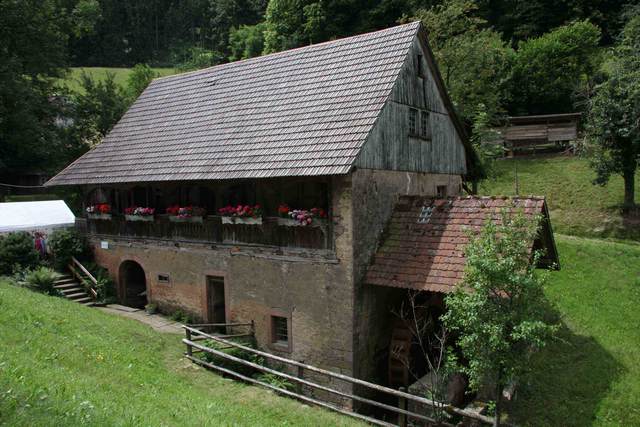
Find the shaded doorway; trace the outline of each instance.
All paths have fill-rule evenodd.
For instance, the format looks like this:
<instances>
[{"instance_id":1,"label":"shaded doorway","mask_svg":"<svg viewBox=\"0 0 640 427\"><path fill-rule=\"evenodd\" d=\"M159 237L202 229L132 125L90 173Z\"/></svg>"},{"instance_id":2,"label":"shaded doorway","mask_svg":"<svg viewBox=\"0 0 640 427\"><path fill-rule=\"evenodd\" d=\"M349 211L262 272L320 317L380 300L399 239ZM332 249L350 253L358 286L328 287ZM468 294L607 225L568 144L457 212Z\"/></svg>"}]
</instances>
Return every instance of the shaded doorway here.
<instances>
[{"instance_id":1,"label":"shaded doorway","mask_svg":"<svg viewBox=\"0 0 640 427\"><path fill-rule=\"evenodd\" d=\"M119 271L119 275L121 303L129 307L142 308L147 304L147 297L146 278L143 268L136 261L124 261L121 265Z\"/></svg>"},{"instance_id":2,"label":"shaded doorway","mask_svg":"<svg viewBox=\"0 0 640 427\"><path fill-rule=\"evenodd\" d=\"M210 323L226 323L226 315L225 292L224 277L218 276L207 276L207 321ZM226 328L222 327L217 327L214 329L218 332L225 332Z\"/></svg>"}]
</instances>

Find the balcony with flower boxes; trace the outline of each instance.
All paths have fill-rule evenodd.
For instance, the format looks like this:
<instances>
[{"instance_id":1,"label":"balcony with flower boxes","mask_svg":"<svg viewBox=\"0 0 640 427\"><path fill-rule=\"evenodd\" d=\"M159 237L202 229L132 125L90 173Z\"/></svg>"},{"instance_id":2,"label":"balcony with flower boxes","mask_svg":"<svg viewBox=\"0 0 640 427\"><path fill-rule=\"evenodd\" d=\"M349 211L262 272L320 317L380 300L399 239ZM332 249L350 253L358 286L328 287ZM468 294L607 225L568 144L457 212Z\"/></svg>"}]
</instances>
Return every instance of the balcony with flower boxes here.
<instances>
[{"instance_id":1,"label":"balcony with flower boxes","mask_svg":"<svg viewBox=\"0 0 640 427\"><path fill-rule=\"evenodd\" d=\"M100 195L99 199L109 199L116 200L119 206L112 206L108 203L91 203L91 197L87 203L87 233L95 236L120 238L231 245L261 245L274 247L331 250L333 246L332 229L327 210L323 208L295 209L284 203L267 202L267 209L258 203L252 204L227 204L217 209L210 202L206 208L191 204L171 204L165 207L150 207L152 198L108 193ZM138 206L131 202L148 202L147 206ZM156 200L154 206L163 205ZM158 194L154 189L148 193ZM193 192L187 188L186 193Z\"/></svg>"}]
</instances>

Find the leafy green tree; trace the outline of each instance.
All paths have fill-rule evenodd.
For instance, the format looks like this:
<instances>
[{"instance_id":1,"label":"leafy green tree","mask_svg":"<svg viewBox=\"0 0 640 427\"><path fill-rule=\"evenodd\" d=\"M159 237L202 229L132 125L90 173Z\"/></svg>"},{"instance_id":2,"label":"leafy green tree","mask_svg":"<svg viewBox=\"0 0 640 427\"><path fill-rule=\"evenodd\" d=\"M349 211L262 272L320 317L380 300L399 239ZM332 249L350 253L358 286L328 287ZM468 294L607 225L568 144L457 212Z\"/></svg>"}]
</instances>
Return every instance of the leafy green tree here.
<instances>
[{"instance_id":1,"label":"leafy green tree","mask_svg":"<svg viewBox=\"0 0 640 427\"><path fill-rule=\"evenodd\" d=\"M137 64L132 70L127 79L127 90L126 88L127 95L132 103L143 92L153 79L159 77L159 74L152 69L148 64Z\"/></svg>"},{"instance_id":2,"label":"leafy green tree","mask_svg":"<svg viewBox=\"0 0 640 427\"><path fill-rule=\"evenodd\" d=\"M265 19L266 28L264 33L265 41L264 53L272 53L300 46L306 44L318 42L326 39L327 35L324 30L327 14L323 1L314 2L309 0L270 0L266 10Z\"/></svg>"},{"instance_id":3,"label":"leafy green tree","mask_svg":"<svg viewBox=\"0 0 640 427\"><path fill-rule=\"evenodd\" d=\"M56 149L56 131L54 122L57 115L57 106L49 100L55 94L54 78L62 76L66 62L65 56L67 36L63 33L61 25L62 19L60 12L53 1L17 0L0 0L0 94L0 169L0 173L8 173L13 170L37 167L46 163L49 157Z\"/></svg>"},{"instance_id":4,"label":"leafy green tree","mask_svg":"<svg viewBox=\"0 0 640 427\"><path fill-rule=\"evenodd\" d=\"M105 79L97 81L88 74L83 72L81 76L81 83L84 90L75 97L75 126L82 128L93 129L101 136L106 135L122 116L129 105L126 95L121 87L115 83L115 75L112 73L107 73Z\"/></svg>"},{"instance_id":5,"label":"leafy green tree","mask_svg":"<svg viewBox=\"0 0 640 427\"><path fill-rule=\"evenodd\" d=\"M469 376L471 388L478 389L481 385L494 384L496 400L495 411L496 424L499 423L502 408L501 399L503 388L526 370L528 357L533 350L542 347L557 327L548 323L544 317L545 298L543 292L544 277L535 273L535 266L540 256L538 252L531 253L531 244L536 236L539 218L532 219L521 213L503 213L500 225L489 219L477 237L472 236L465 253L467 262L464 279L456 291L446 297L447 312L442 317L444 324L457 337L456 341L467 363L460 368Z\"/></svg>"},{"instance_id":6,"label":"leafy green tree","mask_svg":"<svg viewBox=\"0 0 640 427\"><path fill-rule=\"evenodd\" d=\"M593 152L591 163L597 174L594 184L605 185L612 174L622 175L624 182L624 196L623 209L627 210L635 206L635 176L640 158L640 96L640 14L630 20L624 29L621 43L615 50L614 59L608 79L596 87L588 106L587 134L592 144Z\"/></svg>"},{"instance_id":7,"label":"leafy green tree","mask_svg":"<svg viewBox=\"0 0 640 427\"><path fill-rule=\"evenodd\" d=\"M496 177L497 173L495 165L496 160L502 156L502 144L495 143L499 140L499 133L494 129L493 117L483 104L479 104L475 113L471 127L471 135L470 140L478 157L479 167L483 174L482 178L492 179ZM472 180L472 193L477 195L478 189L478 180Z\"/></svg>"},{"instance_id":8,"label":"leafy green tree","mask_svg":"<svg viewBox=\"0 0 640 427\"><path fill-rule=\"evenodd\" d=\"M263 23L253 25L244 25L237 28L231 28L229 36L229 47L230 53L229 60L234 61L259 56L264 49L264 38L265 24Z\"/></svg>"},{"instance_id":9,"label":"leafy green tree","mask_svg":"<svg viewBox=\"0 0 640 427\"><path fill-rule=\"evenodd\" d=\"M598 48L601 33L599 28L587 21L580 21L556 29L539 37L519 43L513 67L510 88L511 98L508 110L513 113L526 114L557 113L576 111L574 105L578 88L597 71L600 65L600 58Z\"/></svg>"},{"instance_id":10,"label":"leafy green tree","mask_svg":"<svg viewBox=\"0 0 640 427\"><path fill-rule=\"evenodd\" d=\"M492 119L503 110L503 101L506 97L506 85L514 55L514 51L504 43L498 33L486 27L486 21L478 15L479 11L477 3L473 0L448 0L429 9L417 11L416 17L424 23L433 50L450 95L459 114L469 123L473 121L476 110L480 104Z\"/></svg>"}]
</instances>

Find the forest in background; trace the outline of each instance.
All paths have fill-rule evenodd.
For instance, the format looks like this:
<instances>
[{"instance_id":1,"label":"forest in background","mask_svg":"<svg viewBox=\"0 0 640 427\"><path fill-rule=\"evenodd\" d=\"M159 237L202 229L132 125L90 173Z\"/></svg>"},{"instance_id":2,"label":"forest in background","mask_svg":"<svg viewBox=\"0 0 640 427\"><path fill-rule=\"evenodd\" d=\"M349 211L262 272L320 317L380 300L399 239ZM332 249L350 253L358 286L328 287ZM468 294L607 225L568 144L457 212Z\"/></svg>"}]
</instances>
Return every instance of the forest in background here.
<instances>
[{"instance_id":1,"label":"forest in background","mask_svg":"<svg viewBox=\"0 0 640 427\"><path fill-rule=\"evenodd\" d=\"M28 168L54 173L100 141L152 79L158 75L150 67L169 66L186 71L366 32L416 20L423 22L450 95L474 142L481 144L491 126L507 115L585 111L596 87L616 69L615 50L621 42L621 29L639 12L638 0L628 2L613 0L215 0L154 0L150 1L84 0L0 0L0 111L0 176ZM98 81L87 74L81 78L81 90L74 90L60 84L72 66L134 67L125 87L115 83L113 76Z\"/></svg>"}]
</instances>

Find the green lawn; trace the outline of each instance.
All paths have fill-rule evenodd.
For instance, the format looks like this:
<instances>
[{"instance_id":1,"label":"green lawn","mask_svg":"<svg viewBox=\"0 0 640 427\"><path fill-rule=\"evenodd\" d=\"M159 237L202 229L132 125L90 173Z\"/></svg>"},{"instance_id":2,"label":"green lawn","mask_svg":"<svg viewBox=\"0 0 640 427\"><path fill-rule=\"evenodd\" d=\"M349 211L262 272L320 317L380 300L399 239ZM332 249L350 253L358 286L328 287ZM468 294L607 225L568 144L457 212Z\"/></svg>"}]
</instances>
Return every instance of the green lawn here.
<instances>
[{"instance_id":1,"label":"green lawn","mask_svg":"<svg viewBox=\"0 0 640 427\"><path fill-rule=\"evenodd\" d=\"M623 180L618 176L614 176L606 187L595 186L591 182L595 175L589 167L587 160L575 157L558 156L552 157L499 160L498 165L499 176L496 180L483 182L480 187L481 194L491 195L515 195L514 172L517 167L520 195L542 195L547 197L554 231L565 234L593 237L605 237L640 240L640 219L625 218L621 215L619 207L623 199ZM640 176L637 175L636 186L640 191Z\"/></svg>"},{"instance_id":2,"label":"green lawn","mask_svg":"<svg viewBox=\"0 0 640 427\"><path fill-rule=\"evenodd\" d=\"M542 426L640 426L640 310L640 245L619 243L556 235L563 270L551 273L551 280L546 290L547 297L555 306L562 320L562 329L558 339L533 358L534 374L528 383L523 384L514 410L519 425Z\"/></svg>"},{"instance_id":3,"label":"green lawn","mask_svg":"<svg viewBox=\"0 0 640 427\"><path fill-rule=\"evenodd\" d=\"M226 379L197 367L183 358L179 335L161 334L135 321L117 317L58 298L41 295L0 281L0 425L25 426L61 426L82 425L128 426L147 425L159 426L278 425L356 425L353 420L276 395L261 388L248 386Z\"/></svg>"},{"instance_id":4,"label":"green lawn","mask_svg":"<svg viewBox=\"0 0 640 427\"><path fill-rule=\"evenodd\" d=\"M64 80L66 86L75 91L81 90L80 77L83 70L97 80L103 80L109 72L115 74L115 82L122 86L126 85L127 78L131 71L131 68L87 67L76 67L70 69L69 73ZM154 68L154 71L160 76L172 75L179 72L174 68Z\"/></svg>"}]
</instances>

